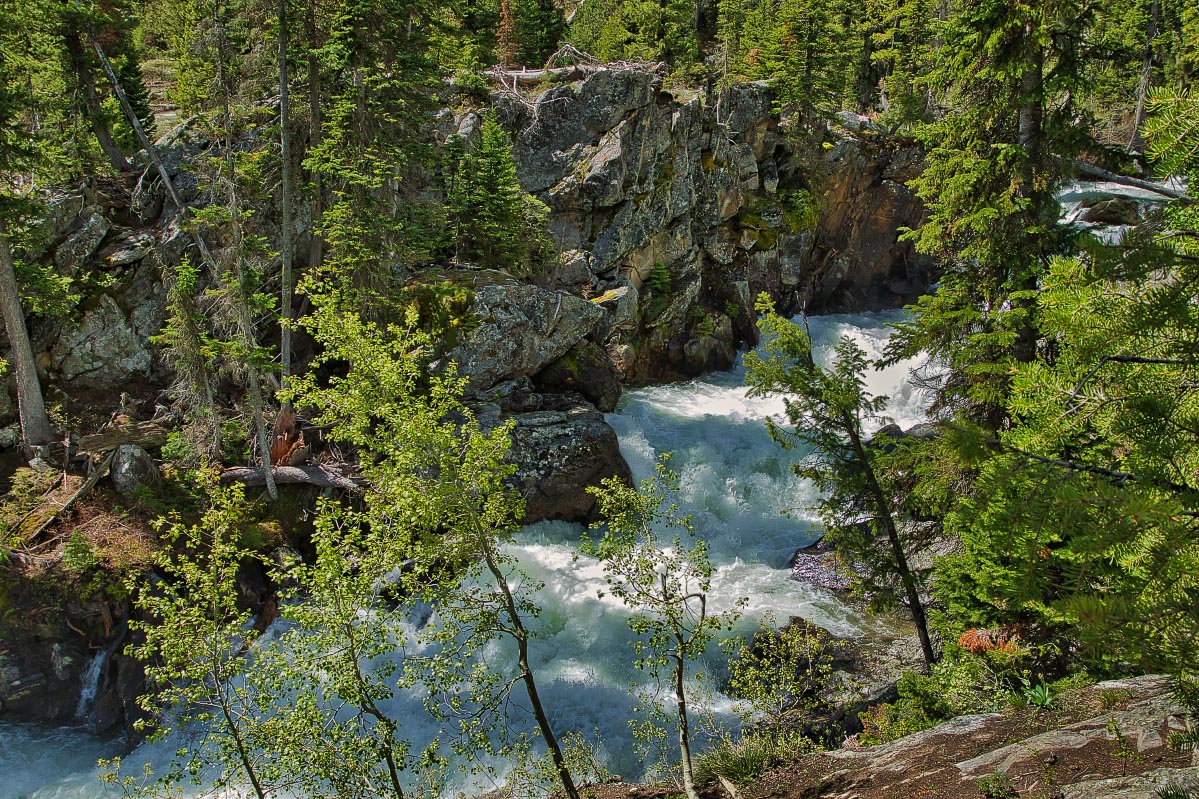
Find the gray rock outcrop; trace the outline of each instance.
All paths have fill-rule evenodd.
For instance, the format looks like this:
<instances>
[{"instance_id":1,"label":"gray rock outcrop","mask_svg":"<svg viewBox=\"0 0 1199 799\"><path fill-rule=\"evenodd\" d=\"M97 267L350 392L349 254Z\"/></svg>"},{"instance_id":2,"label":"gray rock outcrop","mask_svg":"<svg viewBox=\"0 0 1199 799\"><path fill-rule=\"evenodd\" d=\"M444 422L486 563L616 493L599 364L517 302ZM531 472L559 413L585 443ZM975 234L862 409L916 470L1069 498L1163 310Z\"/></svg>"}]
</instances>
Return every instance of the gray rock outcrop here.
<instances>
[{"instance_id":1,"label":"gray rock outcrop","mask_svg":"<svg viewBox=\"0 0 1199 799\"><path fill-rule=\"evenodd\" d=\"M921 203L902 183L920 172L918 148L889 147L846 136L832 151L806 150L783 132L770 89L762 84L738 85L716 95L663 90L659 73L631 70L601 71L578 83L552 88L541 97L535 118L520 104L501 105L515 138L514 154L523 188L537 194L551 208L550 231L566 256L547 284L595 298L606 312L593 339L605 348L627 382L685 377L731 366L736 346L756 339L752 304L759 292L768 292L786 309L891 307L912 300L929 284L929 264L898 238L896 227L920 223ZM457 129L470 128L465 116Z\"/></svg>"},{"instance_id":2,"label":"gray rock outcrop","mask_svg":"<svg viewBox=\"0 0 1199 799\"><path fill-rule=\"evenodd\" d=\"M580 297L507 279L501 282L476 289L471 311L479 321L477 327L465 334L451 355L462 373L469 377L471 390L484 391L505 380L534 375L558 359L594 330L603 314L598 306Z\"/></svg>"}]
</instances>

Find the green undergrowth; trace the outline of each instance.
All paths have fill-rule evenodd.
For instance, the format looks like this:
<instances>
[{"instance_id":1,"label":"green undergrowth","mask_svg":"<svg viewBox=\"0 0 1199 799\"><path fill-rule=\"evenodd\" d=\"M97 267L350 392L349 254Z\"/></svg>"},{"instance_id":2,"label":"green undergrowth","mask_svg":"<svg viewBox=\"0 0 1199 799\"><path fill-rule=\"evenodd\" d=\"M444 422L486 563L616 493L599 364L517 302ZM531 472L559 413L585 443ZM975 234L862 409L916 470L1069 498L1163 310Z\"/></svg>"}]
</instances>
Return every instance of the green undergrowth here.
<instances>
[{"instance_id":1,"label":"green undergrowth","mask_svg":"<svg viewBox=\"0 0 1199 799\"><path fill-rule=\"evenodd\" d=\"M721 777L737 785L743 785L752 782L763 774L800 756L823 750L819 745L797 731L778 730L751 732L738 739L724 737L697 757L695 765L697 783L710 783Z\"/></svg>"}]
</instances>

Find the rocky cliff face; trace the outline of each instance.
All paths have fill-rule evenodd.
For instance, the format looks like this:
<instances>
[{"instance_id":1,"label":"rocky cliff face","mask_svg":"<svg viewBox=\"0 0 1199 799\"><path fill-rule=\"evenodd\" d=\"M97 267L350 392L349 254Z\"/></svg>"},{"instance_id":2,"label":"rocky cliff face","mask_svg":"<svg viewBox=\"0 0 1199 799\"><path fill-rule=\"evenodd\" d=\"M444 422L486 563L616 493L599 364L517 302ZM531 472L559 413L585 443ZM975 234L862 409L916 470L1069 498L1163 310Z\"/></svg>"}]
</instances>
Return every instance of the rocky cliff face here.
<instances>
[{"instance_id":1,"label":"rocky cliff face","mask_svg":"<svg viewBox=\"0 0 1199 799\"><path fill-rule=\"evenodd\" d=\"M588 297L606 312L592 339L605 349L627 382L674 379L730 366L737 346L755 339L753 303L760 291L770 293L784 310L858 310L897 306L916 298L930 283L930 264L898 240L897 227L919 224L923 208L903 183L920 172L918 149L848 136L829 147L788 136L766 85L744 84L707 97L695 92L663 90L659 74L633 70L598 72L582 82L548 89L533 107L510 101L500 105L515 136L514 152L522 185L551 207L551 231L563 255L560 267L542 281L548 287ZM467 114L456 119L457 130L467 136L478 127L476 114Z\"/></svg>"},{"instance_id":2,"label":"rocky cliff face","mask_svg":"<svg viewBox=\"0 0 1199 799\"><path fill-rule=\"evenodd\" d=\"M615 407L623 383L684 377L731 366L737 346L755 339L753 300L766 291L785 309L862 309L910 301L927 283L927 267L896 239L895 227L918 223L921 208L901 183L920 168L916 151L848 137L830 148L805 146L788 138L766 86L744 85L710 96L662 89L660 75L635 71L600 71L581 82L552 87L533 108L500 99L498 105L513 136L520 180L551 207L550 227L564 257L555 269L530 284L502 274L459 269L452 278L469 285L475 324L450 353L470 378L469 400L486 426L515 420L513 485L527 498L527 519L589 519L595 503L585 488L609 476L631 477L604 414ZM166 272L191 248L153 170L128 183L99 181L59 198L41 224L40 245L22 254L72 278L85 298L70 318L33 326L40 371L49 399L89 426L108 416L123 391L145 403L122 404L122 412L149 414L172 375L151 340L167 318ZM64 721L79 715L99 730L129 721L140 671L113 650L104 659L93 704L80 712L77 689L96 653L59 624L28 645L0 647L0 711ZM206 202L189 168L213 145L197 127L185 123L158 142L182 199L199 206ZM0 396L0 450L17 446L16 407L7 391ZM471 135L479 115L470 112L442 117L441 131ZM311 208L296 211L297 252L306 252ZM256 217L277 246L277 209L266 207ZM105 621L90 638L108 648L121 639Z\"/></svg>"},{"instance_id":3,"label":"rocky cliff face","mask_svg":"<svg viewBox=\"0 0 1199 799\"><path fill-rule=\"evenodd\" d=\"M928 285L928 266L897 240L896 227L918 223L921 206L903 185L921 166L916 150L848 136L832 146L804 145L788 135L765 85L739 85L713 96L662 88L660 74L612 69L544 92L534 108L500 98L497 104L514 136L514 151L522 184L551 206L550 229L564 255L556 268L531 285L469 272L479 325L453 354L471 378L471 393L485 406L498 391L502 415L536 413L577 400L579 409L610 411L619 397L620 384L691 376L731 365L737 347L755 339L753 301L764 290L784 309L857 309L891 306L910 300ZM57 201L42 224L42 247L27 254L74 278L87 297L72 318L34 329L43 377L53 400L64 400L70 413L115 399L123 389L147 399L171 377L150 340L167 316L163 266L177 263L190 245L149 169L133 184L97 183ZM188 167L212 145L196 127L185 124L159 141L169 169L185 201L204 203ZM516 443L521 485L532 485L562 453L523 449L554 438L528 435ZM622 464L611 430L602 421L571 426L607 464ZM592 506L580 485L564 502L571 512L546 507L544 516L575 517ZM479 115L467 111L440 128L471 136ZM14 444L15 406L0 402L5 441ZM298 251L304 252L310 208L296 212ZM268 227L276 209L264 208L258 215ZM587 479L628 472L617 465Z\"/></svg>"}]
</instances>

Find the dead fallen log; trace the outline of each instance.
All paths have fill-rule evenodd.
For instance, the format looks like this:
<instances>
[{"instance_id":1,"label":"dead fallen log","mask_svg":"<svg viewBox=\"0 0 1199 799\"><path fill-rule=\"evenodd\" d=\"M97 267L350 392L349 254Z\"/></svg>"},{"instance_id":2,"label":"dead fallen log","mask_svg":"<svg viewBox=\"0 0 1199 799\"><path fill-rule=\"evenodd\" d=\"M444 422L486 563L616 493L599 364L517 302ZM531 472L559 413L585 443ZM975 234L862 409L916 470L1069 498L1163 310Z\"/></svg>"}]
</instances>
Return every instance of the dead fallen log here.
<instances>
[{"instance_id":1,"label":"dead fallen log","mask_svg":"<svg viewBox=\"0 0 1199 799\"><path fill-rule=\"evenodd\" d=\"M108 474L116 453L110 453L107 457L103 460L75 493L60 507L52 511L39 523L38 527L27 536L27 540L34 541L58 518L64 514L79 500L88 495L102 477Z\"/></svg>"},{"instance_id":2,"label":"dead fallen log","mask_svg":"<svg viewBox=\"0 0 1199 799\"><path fill-rule=\"evenodd\" d=\"M348 476L336 469L324 466L278 466L272 468L272 475L276 484L303 484L329 488L335 488L359 494L369 485L364 478ZM266 477L263 469L252 467L235 467L223 471L220 476L220 484L225 485L240 483L249 487L261 487L266 485Z\"/></svg>"},{"instance_id":3,"label":"dead fallen log","mask_svg":"<svg viewBox=\"0 0 1199 799\"><path fill-rule=\"evenodd\" d=\"M1079 173L1102 180L1145 190L1168 198L1190 202L1192 198L1184 191L1165 184L1117 174L1093 165L1077 161L1070 162Z\"/></svg>"},{"instance_id":4,"label":"dead fallen log","mask_svg":"<svg viewBox=\"0 0 1199 799\"><path fill-rule=\"evenodd\" d=\"M613 70L632 70L655 73L665 70L665 64L660 62L620 62L611 64L597 63L584 63L558 67L523 70L514 70L495 68L483 72L484 77L500 84L529 86L538 85L544 80L551 79L562 81L572 81L582 79L598 72Z\"/></svg>"},{"instance_id":5,"label":"dead fallen log","mask_svg":"<svg viewBox=\"0 0 1199 799\"><path fill-rule=\"evenodd\" d=\"M159 424L148 421L139 421L109 427L90 435L83 436L80 442L80 450L97 453L113 450L124 444L134 444L143 448L162 446L168 440L169 429Z\"/></svg>"}]
</instances>

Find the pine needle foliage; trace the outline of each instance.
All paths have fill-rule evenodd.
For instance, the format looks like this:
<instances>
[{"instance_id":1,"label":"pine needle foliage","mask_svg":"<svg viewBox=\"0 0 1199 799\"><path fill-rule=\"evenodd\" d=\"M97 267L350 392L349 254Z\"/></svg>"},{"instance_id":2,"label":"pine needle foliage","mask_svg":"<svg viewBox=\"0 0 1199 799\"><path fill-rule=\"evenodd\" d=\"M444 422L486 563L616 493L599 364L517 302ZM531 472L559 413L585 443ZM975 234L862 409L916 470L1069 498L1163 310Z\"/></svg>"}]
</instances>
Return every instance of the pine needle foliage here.
<instances>
[{"instance_id":1,"label":"pine needle foliage","mask_svg":"<svg viewBox=\"0 0 1199 799\"><path fill-rule=\"evenodd\" d=\"M866 389L865 374L870 365L865 352L846 336L837 344L834 364L822 368L814 360L811 341L804 328L778 315L765 294L757 301L764 344L745 358L750 396L783 396L787 425L768 417L767 426L772 438L786 449L803 448L811 453L791 468L798 476L811 480L823 495L817 506L828 535L859 591L871 594L876 607L905 603L914 619L927 667L935 662L922 595L926 574L912 567L911 559L925 541L921 525L908 525L894 478L886 443L869 441L866 426L880 420L887 403L886 396L874 396Z\"/></svg>"}]
</instances>

